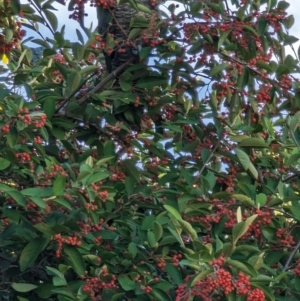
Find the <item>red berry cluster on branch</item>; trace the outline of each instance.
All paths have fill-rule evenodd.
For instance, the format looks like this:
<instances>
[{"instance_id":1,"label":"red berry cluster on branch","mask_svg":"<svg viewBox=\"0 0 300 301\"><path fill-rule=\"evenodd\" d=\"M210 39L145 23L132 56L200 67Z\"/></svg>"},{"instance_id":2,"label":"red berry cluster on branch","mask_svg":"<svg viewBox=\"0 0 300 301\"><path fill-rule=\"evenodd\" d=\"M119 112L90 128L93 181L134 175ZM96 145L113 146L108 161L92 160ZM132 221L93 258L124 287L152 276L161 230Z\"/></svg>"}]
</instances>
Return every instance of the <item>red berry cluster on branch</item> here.
<instances>
[{"instance_id":1,"label":"red berry cluster on branch","mask_svg":"<svg viewBox=\"0 0 300 301\"><path fill-rule=\"evenodd\" d=\"M83 287L83 292L88 293L92 301L97 300L102 300L101 293L103 289L107 289L111 290L118 289L117 281L117 277L115 275L111 275L109 280L103 280L99 277L100 278L96 277L87 278L85 279L85 283ZM104 276L108 276L108 271L106 267L102 267L102 271L101 276L106 277Z\"/></svg>"},{"instance_id":2,"label":"red berry cluster on branch","mask_svg":"<svg viewBox=\"0 0 300 301\"><path fill-rule=\"evenodd\" d=\"M238 295L244 295L247 297L247 301L263 301L265 297L263 291L259 289L255 289L251 290L251 286L250 284L249 277L241 272L235 277L231 275L231 273L222 267L225 262L225 258L222 256L209 263L209 267L210 266L214 267L214 271L206 277L196 282L192 288L186 289L186 285L190 280L192 276L188 276L185 280L185 284L179 286L176 291L176 297L175 301L186 301L191 300L191 297L199 296L202 300L209 301L217 300L223 295L227 295L231 292L235 290Z\"/></svg>"},{"instance_id":3,"label":"red berry cluster on branch","mask_svg":"<svg viewBox=\"0 0 300 301\"><path fill-rule=\"evenodd\" d=\"M61 234L55 234L53 237L53 239L57 241L58 245L58 249L56 251L56 257L59 258L61 257L61 253L63 246L64 243L69 245L76 246L80 246L82 243L82 236L81 236L76 233L75 234L74 236L62 237Z\"/></svg>"}]
</instances>

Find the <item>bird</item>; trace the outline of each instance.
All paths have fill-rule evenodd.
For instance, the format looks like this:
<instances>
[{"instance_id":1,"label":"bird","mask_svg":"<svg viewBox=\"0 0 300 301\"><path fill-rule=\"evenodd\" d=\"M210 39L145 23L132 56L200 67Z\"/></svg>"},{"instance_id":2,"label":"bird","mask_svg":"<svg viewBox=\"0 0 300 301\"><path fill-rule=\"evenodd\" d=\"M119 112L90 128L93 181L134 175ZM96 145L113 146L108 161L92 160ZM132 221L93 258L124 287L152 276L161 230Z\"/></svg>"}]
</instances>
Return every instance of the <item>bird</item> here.
<instances>
[{"instance_id":1,"label":"bird","mask_svg":"<svg viewBox=\"0 0 300 301\"><path fill-rule=\"evenodd\" d=\"M145 37L151 37L156 30L156 27L160 18L159 6L162 0L137 0L132 2L126 1L127 2L114 3L112 7L101 8L100 14L98 10L98 33L102 36L102 40L107 42L108 45L104 51L106 69L109 74L113 73L121 66L125 63L131 62L131 64L136 64L140 63L139 55L139 51L144 45ZM120 102L115 102L113 106L113 113L116 120L124 123L134 130L139 130L143 111L143 106L135 106L132 104L120 104ZM119 80L126 68L124 70L114 75L115 79L113 85L114 90L118 89L121 90ZM132 86L136 84L133 81ZM135 3L136 7L131 4Z\"/></svg>"},{"instance_id":2,"label":"bird","mask_svg":"<svg viewBox=\"0 0 300 301\"><path fill-rule=\"evenodd\" d=\"M98 32L106 42L109 34L113 38L117 45L114 48L104 52L106 68L109 73L113 72L121 65L134 57L136 63L138 60L138 48L140 48L140 37L147 32L151 32L155 27L159 18L159 9L158 7L160 2L153 2L156 0L138 0L140 1L135 1L137 5L141 5L144 7L143 11L138 10L137 7L133 7L129 2L116 4L110 8L103 8L98 17ZM134 17L144 21L149 21L143 24L139 23L144 28L140 30L136 30L138 36L129 41L128 37L132 28L131 23Z\"/></svg>"}]
</instances>

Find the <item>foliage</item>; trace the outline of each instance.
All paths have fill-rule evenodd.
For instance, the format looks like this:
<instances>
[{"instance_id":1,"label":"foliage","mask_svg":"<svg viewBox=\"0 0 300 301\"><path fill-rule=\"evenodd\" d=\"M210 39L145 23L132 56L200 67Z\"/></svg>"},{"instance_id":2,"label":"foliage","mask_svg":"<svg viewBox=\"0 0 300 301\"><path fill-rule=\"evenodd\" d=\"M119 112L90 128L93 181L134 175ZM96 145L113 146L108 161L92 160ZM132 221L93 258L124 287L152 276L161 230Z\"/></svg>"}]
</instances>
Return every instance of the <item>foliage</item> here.
<instances>
[{"instance_id":1,"label":"foliage","mask_svg":"<svg viewBox=\"0 0 300 301\"><path fill-rule=\"evenodd\" d=\"M175 300L232 300L300 300L299 171L300 134L299 125L300 97L299 82L296 76L299 71L298 55L285 55L285 49L298 40L287 33L295 20L285 12L290 3L284 1L221 0L164 4L162 19L150 33L143 37L143 48L139 51L140 61L120 70L119 89L113 84L115 75L105 72L103 52L118 51L118 42L110 35L105 42L92 29L76 30L78 42L70 42L65 35L63 27L59 30L53 1L34 0L22 5L18 0L0 0L0 12L5 17L0 20L0 53L2 60L0 91L0 150L0 202L1 206L0 257L0 300L48 300L52 301L87 300L156 300L160 301ZM81 21L87 1L70 1L68 5L73 17ZM147 22L141 18L132 20L130 38L134 39ZM44 48L42 59L32 61L32 50L26 45L30 41ZM38 24L46 26L52 36L44 39ZM24 29L36 32L41 38L26 36ZM111 5L111 1L98 1L99 8ZM142 9L135 1L128 1L132 6Z\"/></svg>"}]
</instances>

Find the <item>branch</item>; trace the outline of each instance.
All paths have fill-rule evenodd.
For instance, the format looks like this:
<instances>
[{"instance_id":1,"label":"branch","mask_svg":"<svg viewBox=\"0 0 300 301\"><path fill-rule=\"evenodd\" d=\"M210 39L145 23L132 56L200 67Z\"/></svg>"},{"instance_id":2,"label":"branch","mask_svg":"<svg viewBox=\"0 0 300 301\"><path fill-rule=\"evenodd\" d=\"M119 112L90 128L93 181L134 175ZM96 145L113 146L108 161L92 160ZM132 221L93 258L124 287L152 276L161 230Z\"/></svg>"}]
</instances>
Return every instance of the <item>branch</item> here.
<instances>
[{"instance_id":1,"label":"branch","mask_svg":"<svg viewBox=\"0 0 300 301\"><path fill-rule=\"evenodd\" d=\"M34 7L43 19L44 21L44 25L50 30L53 35L55 34L52 28L47 21L47 20L44 15L43 15L41 10L40 10L38 6L36 6L34 2L30 0L29 0L30 4Z\"/></svg>"},{"instance_id":2,"label":"branch","mask_svg":"<svg viewBox=\"0 0 300 301\"><path fill-rule=\"evenodd\" d=\"M291 253L283 268L283 272L284 272L288 269L289 265L297 251L300 247L300 239L298 243L294 248L294 249Z\"/></svg>"},{"instance_id":3,"label":"branch","mask_svg":"<svg viewBox=\"0 0 300 301\"><path fill-rule=\"evenodd\" d=\"M203 172L206 167L206 165L210 160L213 156L218 147L219 147L220 143L219 141L218 141L211 152L211 153L208 158L207 158L205 162L203 162L203 165L199 172L198 176L196 177L193 184L194 184L198 181L201 176Z\"/></svg>"},{"instance_id":4,"label":"branch","mask_svg":"<svg viewBox=\"0 0 300 301\"><path fill-rule=\"evenodd\" d=\"M131 57L128 61L124 63L111 73L102 81L89 92L81 98L79 99L78 104L80 105L84 103L90 96L92 94L97 92L101 89L112 79L119 73L124 70L126 66L127 66L135 60L135 57Z\"/></svg>"},{"instance_id":5,"label":"branch","mask_svg":"<svg viewBox=\"0 0 300 301\"><path fill-rule=\"evenodd\" d=\"M91 74L88 78L86 78L80 86L72 92L70 96L69 96L63 101L61 105L60 105L56 108L55 113L58 113L70 100L77 92L79 92L83 85L85 85L89 79L90 80L95 74L97 74L98 71L95 71L95 72Z\"/></svg>"},{"instance_id":6,"label":"branch","mask_svg":"<svg viewBox=\"0 0 300 301\"><path fill-rule=\"evenodd\" d=\"M296 174L289 176L284 179L280 180L282 181L282 183L288 182L296 178L300 177L300 174Z\"/></svg>"}]
</instances>

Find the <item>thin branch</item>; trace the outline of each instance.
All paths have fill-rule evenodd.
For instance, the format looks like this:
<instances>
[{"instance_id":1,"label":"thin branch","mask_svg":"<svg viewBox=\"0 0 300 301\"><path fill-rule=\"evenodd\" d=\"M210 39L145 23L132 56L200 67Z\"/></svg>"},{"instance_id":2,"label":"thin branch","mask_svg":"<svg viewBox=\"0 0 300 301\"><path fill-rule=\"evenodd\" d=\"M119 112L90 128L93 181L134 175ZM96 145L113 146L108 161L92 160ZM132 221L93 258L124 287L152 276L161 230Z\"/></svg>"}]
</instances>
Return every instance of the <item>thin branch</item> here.
<instances>
[{"instance_id":1,"label":"thin branch","mask_svg":"<svg viewBox=\"0 0 300 301\"><path fill-rule=\"evenodd\" d=\"M219 141L218 141L211 152L209 156L203 164L202 168L200 169L199 173L195 179L193 184L194 184L198 181L201 176L203 172L206 167L206 164L210 161L218 147L219 147L220 143Z\"/></svg>"},{"instance_id":2,"label":"thin branch","mask_svg":"<svg viewBox=\"0 0 300 301\"><path fill-rule=\"evenodd\" d=\"M79 98L78 104L80 105L84 103L90 96L90 95L95 93L99 91L101 89L112 79L119 73L123 70L124 70L126 66L127 66L135 60L135 57L131 57L128 61L124 63L111 73L102 81L89 92L80 99Z\"/></svg>"},{"instance_id":3,"label":"thin branch","mask_svg":"<svg viewBox=\"0 0 300 301\"><path fill-rule=\"evenodd\" d=\"M283 272L285 272L288 268L290 264L290 263L292 260L297 251L300 247L300 239L298 243L294 248L294 249L291 253L283 268Z\"/></svg>"},{"instance_id":4,"label":"thin branch","mask_svg":"<svg viewBox=\"0 0 300 301\"><path fill-rule=\"evenodd\" d=\"M44 21L44 25L50 30L53 35L55 34L55 33L52 28L49 24L47 20L40 9L39 10L39 6L38 8L33 1L29 0L30 4L35 8L40 15Z\"/></svg>"},{"instance_id":5,"label":"thin branch","mask_svg":"<svg viewBox=\"0 0 300 301\"><path fill-rule=\"evenodd\" d=\"M83 85L85 85L88 81L89 80L96 74L97 74L98 71L95 71L95 72L91 74L88 78L86 78L80 86L72 92L70 96L69 96L56 108L55 113L58 113L70 100L77 92L79 92Z\"/></svg>"},{"instance_id":6,"label":"thin branch","mask_svg":"<svg viewBox=\"0 0 300 301\"><path fill-rule=\"evenodd\" d=\"M300 174L295 174L290 176L289 176L284 179L280 180L282 181L282 183L288 182L296 178L299 178L300 176Z\"/></svg>"}]
</instances>

